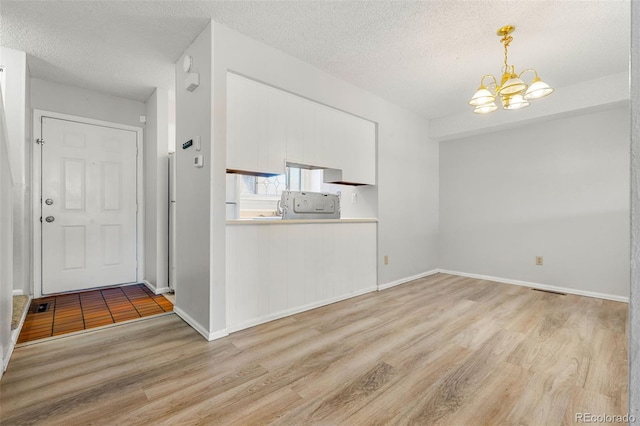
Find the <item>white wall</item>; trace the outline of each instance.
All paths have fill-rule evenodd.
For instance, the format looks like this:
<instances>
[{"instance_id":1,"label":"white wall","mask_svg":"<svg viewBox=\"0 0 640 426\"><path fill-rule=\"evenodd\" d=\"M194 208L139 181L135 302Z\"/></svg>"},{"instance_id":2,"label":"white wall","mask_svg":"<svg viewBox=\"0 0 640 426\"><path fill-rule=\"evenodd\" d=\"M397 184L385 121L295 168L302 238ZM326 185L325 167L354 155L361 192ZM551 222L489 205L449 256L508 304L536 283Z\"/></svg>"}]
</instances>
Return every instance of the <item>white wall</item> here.
<instances>
[{"instance_id":1,"label":"white wall","mask_svg":"<svg viewBox=\"0 0 640 426\"><path fill-rule=\"evenodd\" d=\"M193 72L200 72L201 86L191 94L183 90L184 73L181 68L182 56L176 65L177 89L178 214L178 280L177 309L190 309L189 314L202 328L223 333L226 329L225 298L225 254L226 80L228 70L362 117L378 123L378 186L358 188L359 202L378 215L378 264L382 265L382 255L389 255L390 263L386 266L379 266L378 282L383 284L403 279L435 269L437 265L438 144L429 139L427 121L372 94L347 83L319 69L212 21L212 23L185 53L193 56ZM181 150L180 145L194 134L202 136L205 167L197 170L192 168L193 150ZM212 38L213 59L207 57L206 42ZM189 285L190 300L181 300ZM210 89L213 97L213 104L207 104ZM207 61L212 61L213 71L211 76ZM350 205L353 216L358 211ZM213 82L213 87L207 87L208 80ZM213 121L209 130L209 116Z\"/></svg>"},{"instance_id":2,"label":"white wall","mask_svg":"<svg viewBox=\"0 0 640 426\"><path fill-rule=\"evenodd\" d=\"M622 298L629 296L629 109L625 107L573 117L559 119L479 136L440 142L440 268L453 271L549 285ZM544 256L544 266L535 266L535 256Z\"/></svg>"},{"instance_id":3,"label":"white wall","mask_svg":"<svg viewBox=\"0 0 640 426\"><path fill-rule=\"evenodd\" d=\"M221 203L221 212L214 211L211 206L211 177L214 167L212 157L212 116L218 112L212 110L212 53L211 24L205 29L184 53L193 57L192 71L200 73L200 86L193 92L189 92L184 89L185 74L182 69L182 58L177 62L176 69L176 205L176 299L175 312L206 337L213 338L210 334L212 330L224 330L225 322L217 323L213 329L210 324L212 300L212 275L216 272L212 267L212 257L221 255L224 263L224 254L213 250L214 240L221 240L224 248L224 228L218 233L212 232L211 223L216 219L213 215L220 214L224 221L224 197ZM204 156L204 168L193 167L193 159L196 154L195 145L186 150L182 150L182 143L196 137L201 136L202 151L198 153ZM217 291L217 306L222 306L222 314L224 319L224 289L221 294ZM221 187L224 193L225 184L223 180ZM216 153L213 158L220 157Z\"/></svg>"},{"instance_id":4,"label":"white wall","mask_svg":"<svg viewBox=\"0 0 640 426\"><path fill-rule=\"evenodd\" d=\"M138 117L145 115L145 103L118 97L80 88L55 83L35 78L31 78L31 98L32 108L89 118L128 125L142 127Z\"/></svg>"},{"instance_id":5,"label":"white wall","mask_svg":"<svg viewBox=\"0 0 640 426\"><path fill-rule=\"evenodd\" d=\"M33 113L30 96L31 90L31 80L28 68L26 69L25 92L25 160L24 164L25 172L25 183L17 193L23 198L20 200L21 210L21 221L20 228L14 228L14 233L17 229L21 234L21 239L17 247L14 239L14 275L17 268L20 274L17 280L14 278L14 293L29 295L33 293L32 283L33 260L31 255L33 247L32 231L33 213L31 208L32 192L32 151L31 147L34 143L32 122L33 118ZM16 197L15 191L14 189L14 197Z\"/></svg>"},{"instance_id":6,"label":"white wall","mask_svg":"<svg viewBox=\"0 0 640 426\"><path fill-rule=\"evenodd\" d=\"M30 145L31 141L29 97L29 76L26 59L26 53L0 46L0 63L5 67L6 89L6 122L9 141L8 150L9 159L12 166L13 190L13 289L16 294L29 294L31 277L30 270L30 201Z\"/></svg>"},{"instance_id":7,"label":"white wall","mask_svg":"<svg viewBox=\"0 0 640 426\"><path fill-rule=\"evenodd\" d=\"M146 120L144 140L144 178L145 230L144 234L145 260L145 274L144 279L158 292L168 291L168 145L168 109L169 95L166 89L157 88L146 103Z\"/></svg>"},{"instance_id":8,"label":"white wall","mask_svg":"<svg viewBox=\"0 0 640 426\"><path fill-rule=\"evenodd\" d=\"M344 208L350 217L365 217L376 213L379 220L378 236L379 283L384 284L437 268L437 250L438 144L428 139L428 122L414 114L308 64L238 33L220 24L214 23L215 107L214 114L216 138L225 142L226 114L226 69L235 72L378 123L377 168L377 185L372 187L342 187ZM351 191L358 191L358 207L349 203ZM384 255L389 255L389 265L383 266L381 260ZM223 188L223 175L215 185ZM227 153L220 144L220 155Z\"/></svg>"},{"instance_id":9,"label":"white wall","mask_svg":"<svg viewBox=\"0 0 640 426\"><path fill-rule=\"evenodd\" d=\"M632 149L631 168L632 172L631 187L631 279L629 352L630 375L629 388L629 413L640 419L640 2L632 2L631 50L631 109Z\"/></svg>"},{"instance_id":10,"label":"white wall","mask_svg":"<svg viewBox=\"0 0 640 426\"><path fill-rule=\"evenodd\" d=\"M15 185L23 185L27 183L27 173L24 166L25 162L25 142L26 119L25 115L27 91L26 90L27 71L26 58L26 53L0 46L0 64L5 67L6 79L5 107L7 130L9 141L9 158L12 165L12 177Z\"/></svg>"},{"instance_id":11,"label":"white wall","mask_svg":"<svg viewBox=\"0 0 640 426\"><path fill-rule=\"evenodd\" d=\"M2 90L0 90L0 379L7 365L11 354L11 332L13 277L13 245L12 190L13 184L12 180L11 165L9 158L9 139L5 111L2 100L3 96Z\"/></svg>"},{"instance_id":12,"label":"white wall","mask_svg":"<svg viewBox=\"0 0 640 426\"><path fill-rule=\"evenodd\" d=\"M404 281L408 278L417 276L438 268L438 229L439 217L438 204L439 184L438 143L428 138L428 125L424 120L395 108L385 108L385 113L379 128L378 165L379 216L378 249L378 284L382 286ZM387 254L389 263L385 266L383 260Z\"/></svg>"}]
</instances>

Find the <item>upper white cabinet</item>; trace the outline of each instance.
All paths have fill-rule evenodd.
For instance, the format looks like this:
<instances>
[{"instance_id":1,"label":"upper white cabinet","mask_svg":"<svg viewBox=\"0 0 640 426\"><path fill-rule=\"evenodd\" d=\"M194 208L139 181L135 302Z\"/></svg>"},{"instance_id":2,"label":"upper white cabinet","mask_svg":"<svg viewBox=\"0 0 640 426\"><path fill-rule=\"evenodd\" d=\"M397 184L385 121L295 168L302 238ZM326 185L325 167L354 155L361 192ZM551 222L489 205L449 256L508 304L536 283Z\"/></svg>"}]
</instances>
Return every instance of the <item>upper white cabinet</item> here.
<instances>
[{"instance_id":1,"label":"upper white cabinet","mask_svg":"<svg viewBox=\"0 0 640 426\"><path fill-rule=\"evenodd\" d=\"M286 138L286 150L287 160L305 164L305 158L309 156L310 152L305 153L307 144L311 145L316 143L315 136L313 129L315 117L314 110L310 102L300 97L299 96L286 96L286 128L287 133Z\"/></svg>"},{"instance_id":2,"label":"upper white cabinet","mask_svg":"<svg viewBox=\"0 0 640 426\"><path fill-rule=\"evenodd\" d=\"M241 170L258 170L258 155L259 116L258 85L246 79L236 77L228 73L227 89L227 168Z\"/></svg>"},{"instance_id":3,"label":"upper white cabinet","mask_svg":"<svg viewBox=\"0 0 640 426\"><path fill-rule=\"evenodd\" d=\"M376 140L376 128L374 123L351 116L349 116L345 126L347 139L343 145L348 148L343 157L346 165L343 168L343 172L342 181L349 183L357 183L375 185L376 172L375 168L376 160L375 143L371 142Z\"/></svg>"},{"instance_id":4,"label":"upper white cabinet","mask_svg":"<svg viewBox=\"0 0 640 426\"><path fill-rule=\"evenodd\" d=\"M227 141L227 169L258 173L282 174L285 170L286 144L286 93L273 88L232 74L228 74L227 101L228 106Z\"/></svg>"},{"instance_id":5,"label":"upper white cabinet","mask_svg":"<svg viewBox=\"0 0 640 426\"><path fill-rule=\"evenodd\" d=\"M332 168L342 169L344 165L343 157L345 152L345 147L341 146L344 142L346 138L344 134L344 117L340 117L348 115L337 110L322 105L318 105L318 117L317 115L320 149L320 156L316 160L318 164Z\"/></svg>"},{"instance_id":6,"label":"upper white cabinet","mask_svg":"<svg viewBox=\"0 0 640 426\"><path fill-rule=\"evenodd\" d=\"M261 167L258 171L274 172L280 174L285 173L285 159L287 155L287 129L286 110L287 94L281 91L265 85L258 85L258 91L265 99L265 103L259 106L258 110L260 119L266 121L260 128L265 130L259 136L258 144L260 149L259 164Z\"/></svg>"},{"instance_id":7,"label":"upper white cabinet","mask_svg":"<svg viewBox=\"0 0 640 426\"><path fill-rule=\"evenodd\" d=\"M376 135L374 123L289 93L228 72L227 77L228 120L227 133L227 169L258 173L283 173L286 161L323 168L342 169L341 182L353 184L375 184L375 145Z\"/></svg>"}]
</instances>

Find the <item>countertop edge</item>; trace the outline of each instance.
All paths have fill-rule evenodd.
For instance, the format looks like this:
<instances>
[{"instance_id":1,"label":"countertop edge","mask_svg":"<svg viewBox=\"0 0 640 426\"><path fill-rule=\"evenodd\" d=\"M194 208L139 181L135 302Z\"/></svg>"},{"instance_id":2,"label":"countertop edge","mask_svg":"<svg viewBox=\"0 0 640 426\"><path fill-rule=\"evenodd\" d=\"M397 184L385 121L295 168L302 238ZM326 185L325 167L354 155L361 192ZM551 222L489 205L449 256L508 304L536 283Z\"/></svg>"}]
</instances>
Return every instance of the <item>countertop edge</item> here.
<instances>
[{"instance_id":1,"label":"countertop edge","mask_svg":"<svg viewBox=\"0 0 640 426\"><path fill-rule=\"evenodd\" d=\"M344 219L289 219L285 220L271 219L273 220L265 219L247 219L227 220L226 225L280 225L303 224L333 224L356 223L377 223L379 219L373 218L346 218Z\"/></svg>"}]
</instances>

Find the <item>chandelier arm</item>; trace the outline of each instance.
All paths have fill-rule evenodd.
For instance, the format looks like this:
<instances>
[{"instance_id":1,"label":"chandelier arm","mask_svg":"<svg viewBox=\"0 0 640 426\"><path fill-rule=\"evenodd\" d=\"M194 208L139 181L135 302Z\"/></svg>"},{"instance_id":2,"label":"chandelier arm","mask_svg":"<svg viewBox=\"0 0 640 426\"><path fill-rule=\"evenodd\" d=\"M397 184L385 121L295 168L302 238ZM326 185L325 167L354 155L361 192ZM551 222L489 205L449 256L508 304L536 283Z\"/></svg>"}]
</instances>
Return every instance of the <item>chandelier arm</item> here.
<instances>
[{"instance_id":1,"label":"chandelier arm","mask_svg":"<svg viewBox=\"0 0 640 426\"><path fill-rule=\"evenodd\" d=\"M532 72L534 75L534 80L539 78L536 70L534 69L524 69L517 77L522 79L522 76L527 72Z\"/></svg>"},{"instance_id":2,"label":"chandelier arm","mask_svg":"<svg viewBox=\"0 0 640 426\"><path fill-rule=\"evenodd\" d=\"M491 88L492 84L494 87L494 92L497 87L498 86L496 78L492 75L490 74L486 74L488 75L484 75L481 79L481 86L485 86L485 82L486 77L487 78L489 78L493 81L492 82L486 85L487 88Z\"/></svg>"}]
</instances>

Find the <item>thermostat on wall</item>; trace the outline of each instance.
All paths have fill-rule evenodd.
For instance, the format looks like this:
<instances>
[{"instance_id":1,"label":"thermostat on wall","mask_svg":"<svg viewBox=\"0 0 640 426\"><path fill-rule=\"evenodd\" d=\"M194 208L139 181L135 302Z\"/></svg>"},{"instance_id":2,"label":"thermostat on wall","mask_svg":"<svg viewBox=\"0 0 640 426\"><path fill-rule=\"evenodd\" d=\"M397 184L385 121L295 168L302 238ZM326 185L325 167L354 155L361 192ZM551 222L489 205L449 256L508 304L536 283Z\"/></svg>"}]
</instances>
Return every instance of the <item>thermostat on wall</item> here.
<instances>
[{"instance_id":1,"label":"thermostat on wall","mask_svg":"<svg viewBox=\"0 0 640 426\"><path fill-rule=\"evenodd\" d=\"M185 89L191 92L193 92L199 85L199 73L189 73L185 79Z\"/></svg>"}]
</instances>

